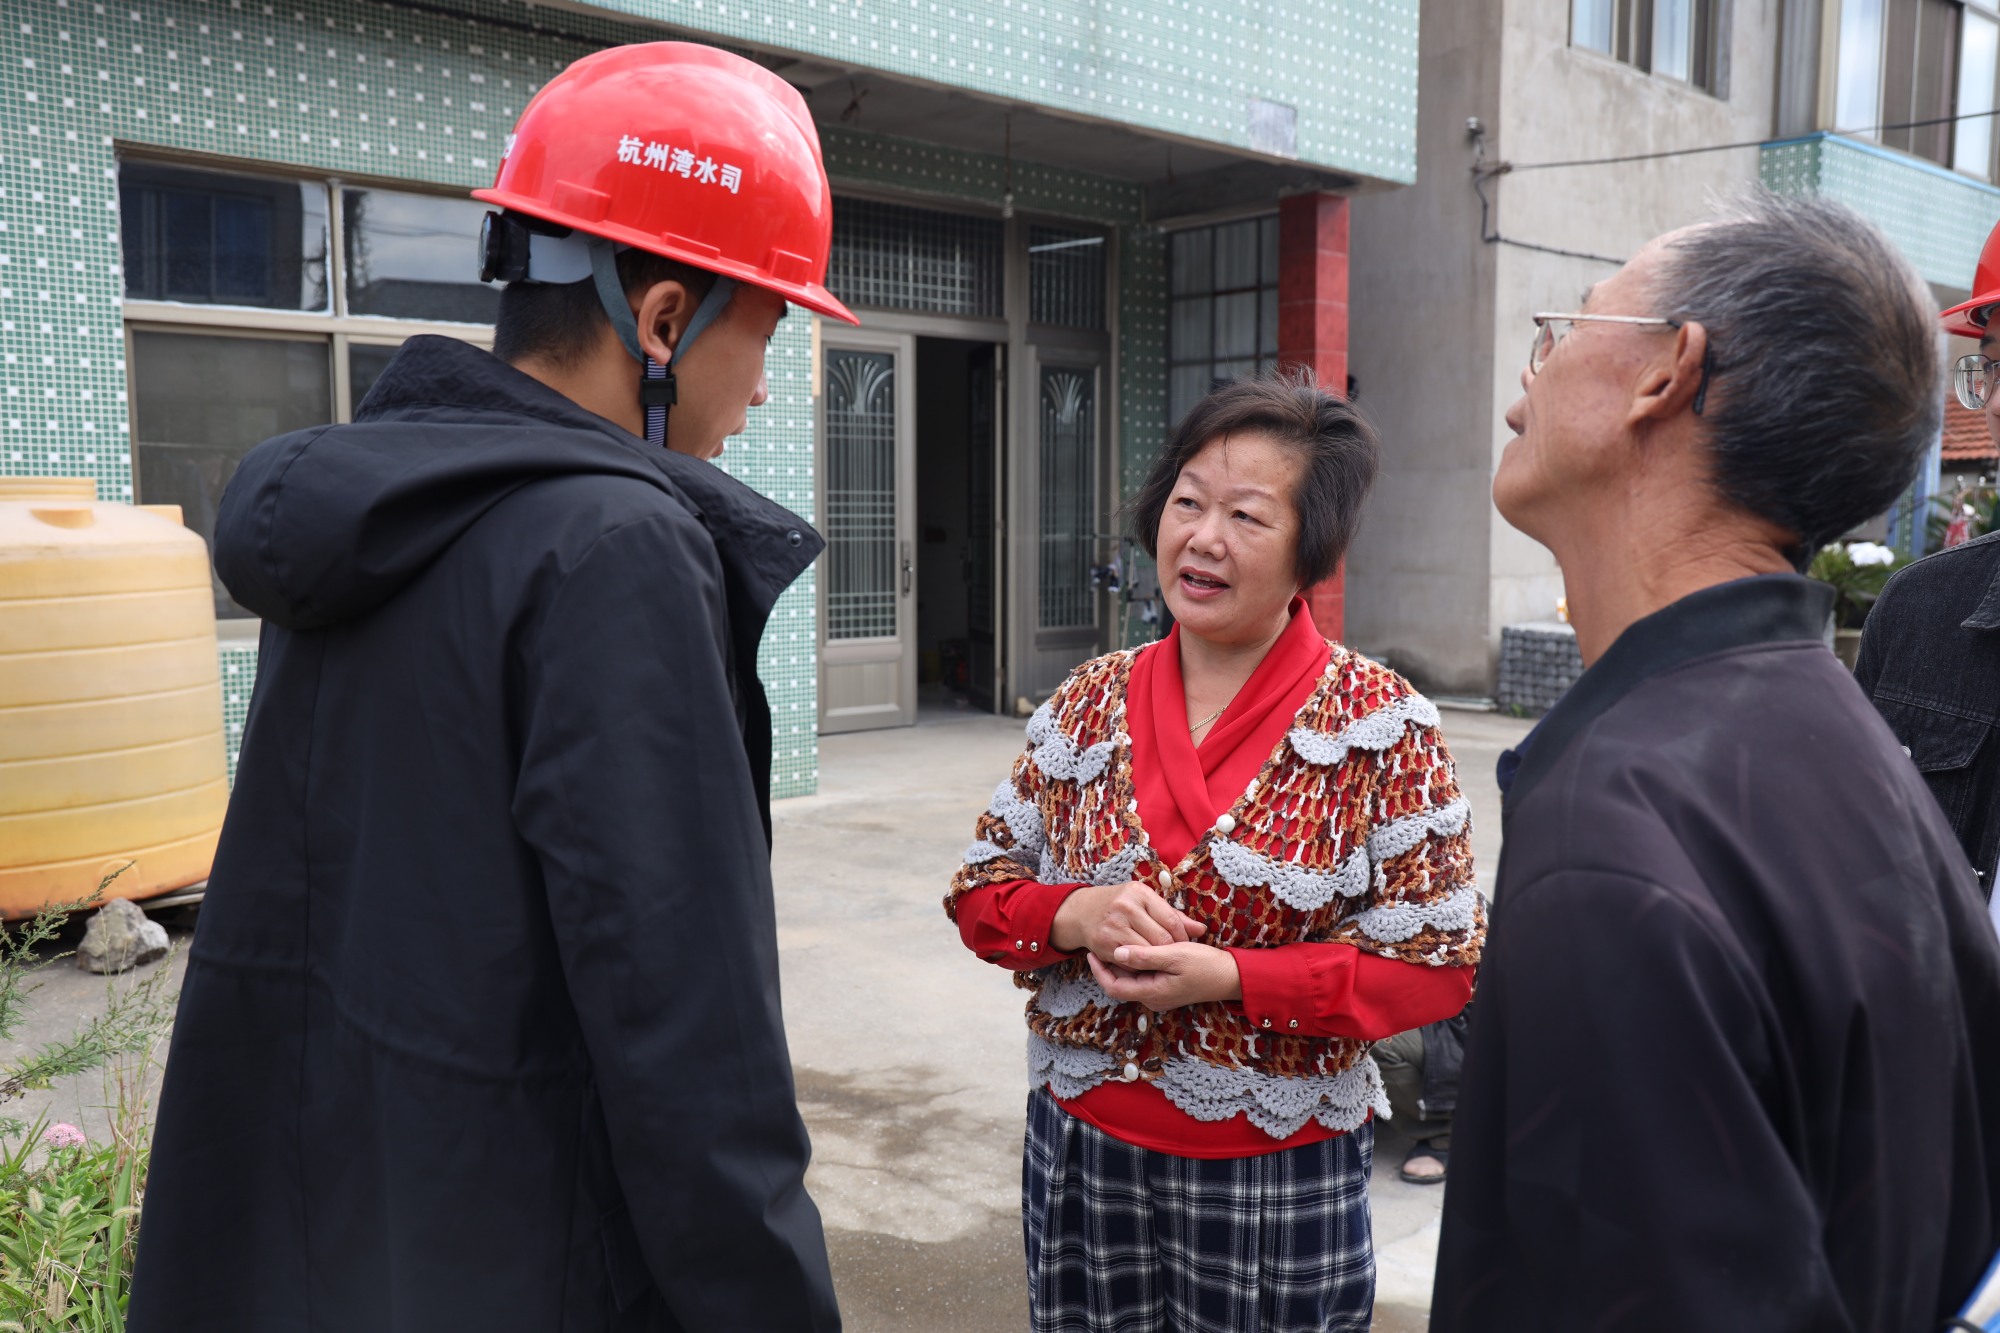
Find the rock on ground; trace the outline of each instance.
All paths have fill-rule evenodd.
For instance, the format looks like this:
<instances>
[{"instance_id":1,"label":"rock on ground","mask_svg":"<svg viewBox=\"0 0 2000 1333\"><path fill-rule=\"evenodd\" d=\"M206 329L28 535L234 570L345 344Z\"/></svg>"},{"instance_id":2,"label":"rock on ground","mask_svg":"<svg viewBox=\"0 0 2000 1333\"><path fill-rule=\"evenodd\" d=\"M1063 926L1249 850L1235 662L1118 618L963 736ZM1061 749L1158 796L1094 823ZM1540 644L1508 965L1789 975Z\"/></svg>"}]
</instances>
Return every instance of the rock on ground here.
<instances>
[{"instance_id":1,"label":"rock on ground","mask_svg":"<svg viewBox=\"0 0 2000 1333\"><path fill-rule=\"evenodd\" d=\"M129 900L119 899L108 903L91 917L76 954L78 968L97 973L120 973L163 957L168 949L168 936L164 927L149 920L141 909Z\"/></svg>"}]
</instances>

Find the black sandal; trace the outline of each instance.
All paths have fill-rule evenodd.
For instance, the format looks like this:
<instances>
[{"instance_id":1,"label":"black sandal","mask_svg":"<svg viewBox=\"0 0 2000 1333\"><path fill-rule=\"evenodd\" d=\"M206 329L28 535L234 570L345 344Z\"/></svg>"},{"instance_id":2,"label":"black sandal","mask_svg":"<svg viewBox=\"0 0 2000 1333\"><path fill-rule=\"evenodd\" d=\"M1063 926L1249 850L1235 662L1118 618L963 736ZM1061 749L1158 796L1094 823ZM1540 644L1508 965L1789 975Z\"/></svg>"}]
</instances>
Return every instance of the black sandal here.
<instances>
[{"instance_id":1,"label":"black sandal","mask_svg":"<svg viewBox=\"0 0 2000 1333\"><path fill-rule=\"evenodd\" d=\"M1448 1168L1449 1149L1435 1147L1430 1143L1418 1140L1406 1155L1399 1172L1400 1178L1406 1182L1423 1185L1441 1184L1445 1181ZM1421 1160L1434 1160L1443 1169L1435 1174L1413 1174L1410 1169L1411 1164Z\"/></svg>"}]
</instances>

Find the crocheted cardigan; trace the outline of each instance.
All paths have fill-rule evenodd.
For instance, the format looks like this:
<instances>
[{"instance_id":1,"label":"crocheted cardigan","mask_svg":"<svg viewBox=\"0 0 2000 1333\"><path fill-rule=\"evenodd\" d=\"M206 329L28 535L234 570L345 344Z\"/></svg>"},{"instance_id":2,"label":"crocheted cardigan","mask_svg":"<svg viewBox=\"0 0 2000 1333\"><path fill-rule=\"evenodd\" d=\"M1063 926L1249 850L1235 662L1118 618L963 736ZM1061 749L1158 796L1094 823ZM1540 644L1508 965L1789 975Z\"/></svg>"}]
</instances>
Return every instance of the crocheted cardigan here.
<instances>
[{"instance_id":1,"label":"crocheted cardigan","mask_svg":"<svg viewBox=\"0 0 2000 1333\"><path fill-rule=\"evenodd\" d=\"M1270 947L1303 941L1345 943L1385 957L1432 966L1476 965L1485 931L1485 907L1473 883L1468 810L1439 734L1437 710L1393 671L1335 644L1323 676L1257 777L1177 866L1158 867L1138 815L1124 707L1133 651L1112 653L1078 667L1027 724L1027 748L981 818L944 905L955 920L958 895L980 886L1029 878L1046 883L1112 884L1169 869L1172 902L1209 928L1203 941L1220 946ZM1201 1003L1160 1013L1110 999L1079 955L1015 977L1032 995L1027 1008L1030 1078L1067 1100L1110 1078L1151 1081L1179 1108L1198 1120L1218 1121L1240 1112L1268 1135L1286 1138L1314 1118L1335 1131L1351 1131L1389 1106L1367 1042L1260 1029L1234 1004Z\"/></svg>"}]
</instances>

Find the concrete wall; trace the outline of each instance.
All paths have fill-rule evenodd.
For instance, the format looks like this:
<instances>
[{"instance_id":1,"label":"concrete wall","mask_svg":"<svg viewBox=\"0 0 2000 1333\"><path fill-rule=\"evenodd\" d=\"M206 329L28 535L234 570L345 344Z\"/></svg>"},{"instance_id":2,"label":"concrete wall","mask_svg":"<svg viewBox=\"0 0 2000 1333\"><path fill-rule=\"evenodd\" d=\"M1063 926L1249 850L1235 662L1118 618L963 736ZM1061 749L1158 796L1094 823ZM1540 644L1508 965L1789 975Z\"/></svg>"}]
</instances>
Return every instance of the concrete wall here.
<instances>
[{"instance_id":1,"label":"concrete wall","mask_svg":"<svg viewBox=\"0 0 2000 1333\"><path fill-rule=\"evenodd\" d=\"M1770 137L1773 125L1779 13L1778 0L1735 0L1726 6L1732 21L1727 86L1721 98L1568 45L1568 6L1557 0L1520 0L1508 6L1498 153L1518 163L1646 153ZM1711 211L1715 198L1757 182L1759 151L1751 148L1635 163L1515 174L1496 182L1497 222L1501 234L1524 242L1624 259L1654 236L1698 220ZM1530 315L1539 310L1574 310L1588 285L1616 271L1612 264L1568 258L1502 245L1499 253L1494 312L1500 357L1493 385L1492 459L1496 464L1509 436L1501 414L1519 395L1519 376L1531 335ZM1508 623L1551 618L1562 591L1560 573L1547 551L1495 518L1490 548L1489 639L1496 652L1499 629Z\"/></svg>"},{"instance_id":2,"label":"concrete wall","mask_svg":"<svg viewBox=\"0 0 2000 1333\"><path fill-rule=\"evenodd\" d=\"M1352 560L1349 637L1437 691L1487 693L1502 626L1551 617L1562 591L1561 573L1546 550L1509 527L1490 510L1489 478L1509 437L1502 414L1518 396L1535 311L1576 309L1587 286L1615 271L1616 264L1481 241L1466 116L1485 119L1487 160L1527 163L1626 155L1770 137L1774 102L1778 0L1732 0L1727 93L1721 98L1568 45L1569 5L1563 0L1435 0L1422 11L1418 184L1414 189L1355 201L1354 366L1362 400L1386 436L1385 470ZM1488 182L1494 230L1513 241L1622 261L1652 236L1702 218L1715 196L1757 181L1758 151L1746 149L1638 163L1513 173Z\"/></svg>"},{"instance_id":3,"label":"concrete wall","mask_svg":"<svg viewBox=\"0 0 2000 1333\"><path fill-rule=\"evenodd\" d=\"M1464 124L1473 115L1492 125L1500 109L1502 6L1477 0L1431 0L1422 7L1417 183L1406 190L1356 197L1351 204L1350 327L1349 364L1361 405L1383 434L1384 466L1347 566L1347 640L1415 676L1424 687L1446 692L1485 693L1488 670L1489 457L1496 251L1479 243L1479 211L1468 173L1472 159Z\"/></svg>"}]
</instances>

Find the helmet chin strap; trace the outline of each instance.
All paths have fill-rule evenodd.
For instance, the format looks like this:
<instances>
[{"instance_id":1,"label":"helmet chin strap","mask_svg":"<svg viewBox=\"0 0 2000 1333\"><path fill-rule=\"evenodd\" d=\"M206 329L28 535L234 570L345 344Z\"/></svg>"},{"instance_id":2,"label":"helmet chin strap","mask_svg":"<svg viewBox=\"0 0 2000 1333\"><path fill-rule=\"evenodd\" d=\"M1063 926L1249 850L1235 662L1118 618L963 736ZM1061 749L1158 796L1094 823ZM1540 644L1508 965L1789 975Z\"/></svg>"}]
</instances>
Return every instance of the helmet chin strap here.
<instances>
[{"instance_id":1,"label":"helmet chin strap","mask_svg":"<svg viewBox=\"0 0 2000 1333\"><path fill-rule=\"evenodd\" d=\"M644 367L639 396L644 418L644 438L657 445L666 446L668 411L677 401L677 380L667 364L655 361L644 349L639 340L637 324L616 269L616 246L608 240L592 237L589 242L591 273L601 305L626 349ZM697 337L723 312L733 295L737 282L719 274L682 332L675 352L683 358Z\"/></svg>"}]
</instances>

